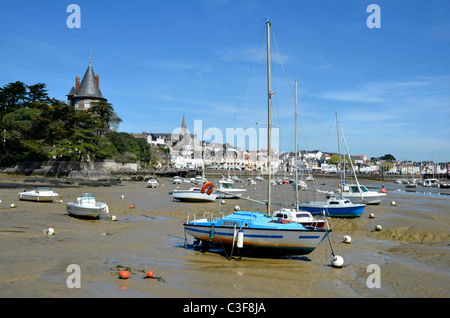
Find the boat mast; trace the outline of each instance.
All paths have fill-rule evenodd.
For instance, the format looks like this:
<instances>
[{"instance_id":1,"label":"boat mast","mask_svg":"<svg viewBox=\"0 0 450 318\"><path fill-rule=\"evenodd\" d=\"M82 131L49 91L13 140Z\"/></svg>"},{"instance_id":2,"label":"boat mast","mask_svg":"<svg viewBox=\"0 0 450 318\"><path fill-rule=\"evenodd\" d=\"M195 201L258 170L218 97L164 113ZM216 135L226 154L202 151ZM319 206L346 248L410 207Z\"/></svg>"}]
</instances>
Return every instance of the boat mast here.
<instances>
[{"instance_id":1,"label":"boat mast","mask_svg":"<svg viewBox=\"0 0 450 318\"><path fill-rule=\"evenodd\" d=\"M336 113L336 117L337 133L338 154L339 173L340 177L340 181L341 191L342 191L344 186L342 177L341 162L340 145L340 137L339 126L338 113ZM344 180L345 182L345 179Z\"/></svg>"},{"instance_id":2,"label":"boat mast","mask_svg":"<svg viewBox=\"0 0 450 318\"><path fill-rule=\"evenodd\" d=\"M299 209L298 208L298 175L297 156L297 80L295 80L295 166L294 164L295 170L295 183L296 203L295 210Z\"/></svg>"},{"instance_id":3,"label":"boat mast","mask_svg":"<svg viewBox=\"0 0 450 318\"><path fill-rule=\"evenodd\" d=\"M270 22L268 19L266 23L267 27L267 72L268 94L268 194L267 209L267 213L270 217L271 213L271 97L273 93L271 91L271 84L270 80L271 76L270 61Z\"/></svg>"}]
</instances>

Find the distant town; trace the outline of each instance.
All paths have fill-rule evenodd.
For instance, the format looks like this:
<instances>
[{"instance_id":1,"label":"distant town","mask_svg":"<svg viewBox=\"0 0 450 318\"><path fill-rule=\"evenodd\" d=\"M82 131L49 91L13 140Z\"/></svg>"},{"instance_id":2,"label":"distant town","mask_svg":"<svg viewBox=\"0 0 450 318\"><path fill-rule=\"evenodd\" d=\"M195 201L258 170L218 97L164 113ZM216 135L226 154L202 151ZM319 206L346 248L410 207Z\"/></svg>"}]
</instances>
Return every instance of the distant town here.
<instances>
[{"instance_id":1,"label":"distant town","mask_svg":"<svg viewBox=\"0 0 450 318\"><path fill-rule=\"evenodd\" d=\"M262 174L268 173L267 149L255 150L248 150L233 146L228 143L224 144L202 141L195 135L189 134L184 117L183 118L179 134L167 133L151 133L143 132L139 134L130 134L137 138L142 138L152 145L164 150L165 155L163 159L158 165L178 169L194 170L205 169L212 169L256 171ZM348 170L353 168L356 173L371 174L391 174L411 176L429 175L444 176L449 174L450 163L435 163L431 161L420 162L406 161L398 161L391 154L378 158L369 158L365 155L350 155L351 162L344 153L340 154L318 150L299 150L296 157L294 152L281 152L271 151L271 173L283 172L290 173L294 172L296 167L300 171L307 173L337 173L340 161L342 167ZM297 156L297 165L295 161Z\"/></svg>"}]
</instances>

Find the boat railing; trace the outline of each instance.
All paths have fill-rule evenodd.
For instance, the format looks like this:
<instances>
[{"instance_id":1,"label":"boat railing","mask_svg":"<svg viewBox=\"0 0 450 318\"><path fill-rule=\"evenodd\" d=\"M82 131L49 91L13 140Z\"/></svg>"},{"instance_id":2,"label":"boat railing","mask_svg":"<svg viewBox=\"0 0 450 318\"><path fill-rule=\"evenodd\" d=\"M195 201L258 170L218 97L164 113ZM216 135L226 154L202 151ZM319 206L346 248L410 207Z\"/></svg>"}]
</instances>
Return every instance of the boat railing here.
<instances>
[{"instance_id":1,"label":"boat railing","mask_svg":"<svg viewBox=\"0 0 450 318\"><path fill-rule=\"evenodd\" d=\"M210 211L203 213L203 219L201 220L207 220L210 222L212 222L221 218L223 218L223 215L219 210L217 218L213 215L216 213L212 212L208 212ZM196 214L193 212L188 212L187 214L187 218L186 223L198 221Z\"/></svg>"},{"instance_id":2,"label":"boat railing","mask_svg":"<svg viewBox=\"0 0 450 318\"><path fill-rule=\"evenodd\" d=\"M319 223L323 222L322 221L328 225L328 221L326 216L321 216L318 215L314 216L311 226L315 229L318 227Z\"/></svg>"}]
</instances>

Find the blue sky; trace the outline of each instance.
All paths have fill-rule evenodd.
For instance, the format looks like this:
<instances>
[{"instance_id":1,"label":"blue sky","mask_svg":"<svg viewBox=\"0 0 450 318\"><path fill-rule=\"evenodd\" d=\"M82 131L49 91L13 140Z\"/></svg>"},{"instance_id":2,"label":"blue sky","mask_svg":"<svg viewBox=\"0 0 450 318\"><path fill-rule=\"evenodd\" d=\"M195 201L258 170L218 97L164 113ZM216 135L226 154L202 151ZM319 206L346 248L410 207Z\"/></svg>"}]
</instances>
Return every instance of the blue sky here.
<instances>
[{"instance_id":1,"label":"blue sky","mask_svg":"<svg viewBox=\"0 0 450 318\"><path fill-rule=\"evenodd\" d=\"M225 136L226 128L261 128L255 122L267 122L265 39L265 18L272 22L272 59L273 123L279 127L279 150L294 150L294 81L298 80L299 149L337 151L336 132L333 116L338 113L350 152L355 155L380 156L390 153L398 159L450 161L450 2L446 0L417 1L397 0L324 0L312 1L290 0L265 1L261 0L119 1L110 0L30 1L3 1L0 5L0 86L19 80L31 85L40 82L46 83L50 96L65 101L76 75L83 76L88 65L91 48L93 71L100 76L100 89L122 119L119 132L171 132L181 125L184 112L189 129L193 130L194 120L202 120L203 130L212 127L220 129ZM366 9L372 2L380 6L381 28L368 28L366 21L370 14ZM70 14L66 8L72 3L80 5L81 28L68 28L66 21Z\"/></svg>"}]
</instances>

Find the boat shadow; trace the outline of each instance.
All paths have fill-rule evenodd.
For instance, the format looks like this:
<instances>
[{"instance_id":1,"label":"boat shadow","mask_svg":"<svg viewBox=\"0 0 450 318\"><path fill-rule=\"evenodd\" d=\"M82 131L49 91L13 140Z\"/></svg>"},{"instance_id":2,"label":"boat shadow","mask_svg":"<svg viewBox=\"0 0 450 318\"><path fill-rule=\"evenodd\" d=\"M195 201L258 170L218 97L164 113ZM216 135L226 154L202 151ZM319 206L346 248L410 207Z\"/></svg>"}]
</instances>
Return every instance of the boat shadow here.
<instances>
[{"instance_id":1,"label":"boat shadow","mask_svg":"<svg viewBox=\"0 0 450 318\"><path fill-rule=\"evenodd\" d=\"M258 259L264 258L271 259L285 259L302 261L309 262L312 260L304 255L291 255L275 254L267 252L249 249L240 249L235 247L234 249L226 248L212 244L208 244L205 246L200 242L195 242L190 244L186 242L183 244L179 244L175 246L204 254L209 253L219 255L228 259L229 260L235 260L239 261L243 258Z\"/></svg>"}]
</instances>

